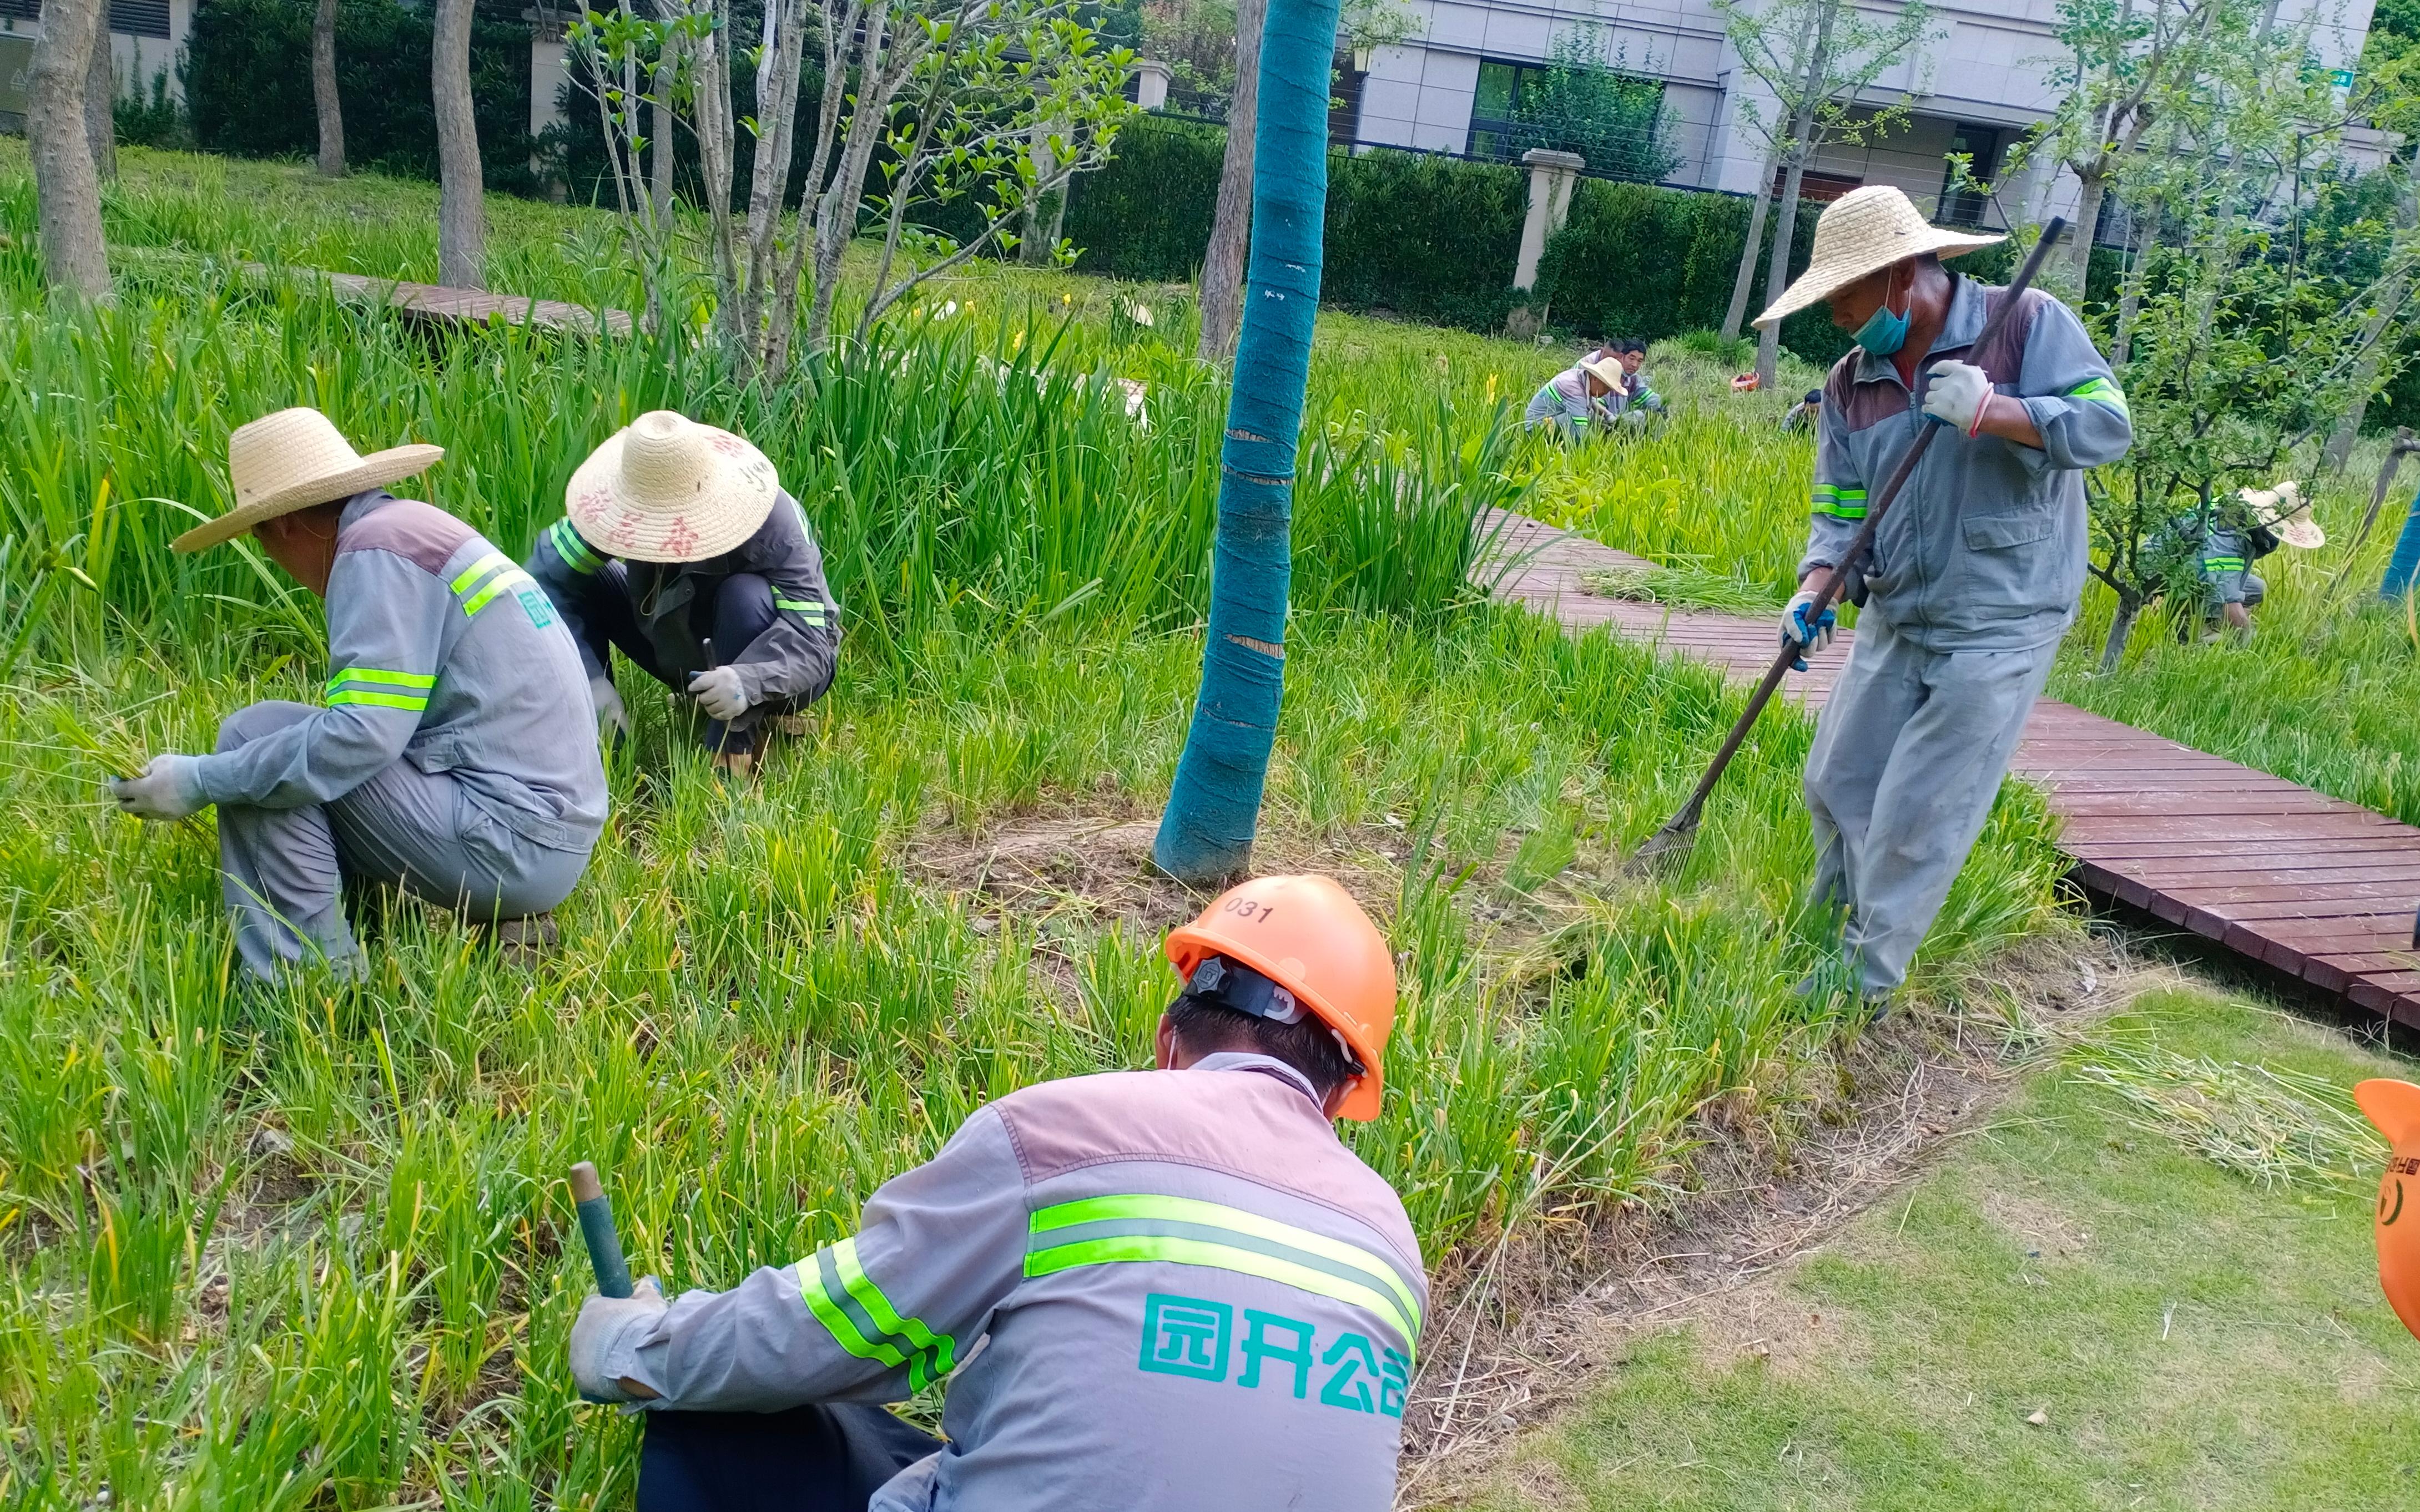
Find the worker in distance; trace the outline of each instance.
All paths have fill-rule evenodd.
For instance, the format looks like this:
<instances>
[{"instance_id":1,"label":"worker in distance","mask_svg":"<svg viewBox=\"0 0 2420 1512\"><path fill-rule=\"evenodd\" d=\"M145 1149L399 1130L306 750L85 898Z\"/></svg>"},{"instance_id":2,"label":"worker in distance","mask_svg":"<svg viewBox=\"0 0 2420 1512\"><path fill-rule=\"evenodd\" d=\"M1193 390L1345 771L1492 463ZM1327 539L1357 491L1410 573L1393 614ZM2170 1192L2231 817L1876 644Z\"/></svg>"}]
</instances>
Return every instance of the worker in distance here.
<instances>
[{"instance_id":1,"label":"worker in distance","mask_svg":"<svg viewBox=\"0 0 2420 1512\"><path fill-rule=\"evenodd\" d=\"M1807 618L1819 590L1859 532L1869 502L1930 424L1945 426L1878 527L1870 557L1844 587L1861 611L1852 656L1822 712L1804 782L1817 850L1813 897L1838 912L1838 955L1806 985L1850 992L1880 1004L1898 988L1982 826L2078 602L2088 558L2083 470L2118 461L2133 442L2127 401L2076 315L2040 288L2025 290L1988 351L1975 343L2007 291L1953 273L1943 261L2004 239L1931 227L1898 188L1868 185L1831 204L1819 221L1810 266L1755 323L1766 327L1821 301L1856 345L1830 369L1818 408L1809 539L1780 635L1805 651L1830 641L1835 614Z\"/></svg>"},{"instance_id":2,"label":"worker in distance","mask_svg":"<svg viewBox=\"0 0 2420 1512\"><path fill-rule=\"evenodd\" d=\"M1237 886L1165 942L1182 985L1156 1031L1156 1071L1078 1076L1021 1088L976 1111L931 1161L893 1178L870 1197L856 1234L791 1265L759 1270L732 1290L663 1298L649 1280L630 1299L588 1298L569 1340L571 1372L590 1399L635 1403L648 1413L638 1489L641 1512L920 1512L955 1506L996 1512L1388 1512L1427 1287L1416 1240L1397 1195L1339 1140L1330 1120L1376 1118L1397 991L1388 943L1346 892L1324 876L1268 876ZM898 1400L948 1377L944 1443L868 1404Z\"/></svg>"}]
</instances>

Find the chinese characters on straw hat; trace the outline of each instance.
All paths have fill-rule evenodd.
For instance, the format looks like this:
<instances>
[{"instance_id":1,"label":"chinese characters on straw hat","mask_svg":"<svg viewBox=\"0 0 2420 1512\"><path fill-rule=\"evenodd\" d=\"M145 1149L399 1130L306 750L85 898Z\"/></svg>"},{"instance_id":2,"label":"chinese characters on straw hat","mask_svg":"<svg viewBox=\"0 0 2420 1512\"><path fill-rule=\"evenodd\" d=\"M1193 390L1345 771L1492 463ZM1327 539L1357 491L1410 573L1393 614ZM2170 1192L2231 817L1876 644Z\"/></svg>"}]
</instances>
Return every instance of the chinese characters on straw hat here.
<instances>
[{"instance_id":1,"label":"chinese characters on straw hat","mask_svg":"<svg viewBox=\"0 0 2420 1512\"><path fill-rule=\"evenodd\" d=\"M2302 497L2297 480L2284 480L2268 489L2246 488L2240 491L2241 498L2261 517L2260 523L2272 529L2282 544L2303 549L2316 549L2325 545L2326 534L2311 514L2311 501Z\"/></svg>"},{"instance_id":2,"label":"chinese characters on straw hat","mask_svg":"<svg viewBox=\"0 0 2420 1512\"><path fill-rule=\"evenodd\" d=\"M764 526L780 489L775 468L754 445L727 431L695 423L672 410L649 411L605 441L575 471L566 489L566 512L577 532L591 545L614 557L648 563L686 563L708 560L737 548Z\"/></svg>"},{"instance_id":3,"label":"chinese characters on straw hat","mask_svg":"<svg viewBox=\"0 0 2420 1512\"><path fill-rule=\"evenodd\" d=\"M1851 192L1827 207L1819 220L1808 267L1753 324L1760 328L1770 326L1893 264L1928 252L1947 258L2006 239L1999 234L1978 235L1946 230L1930 224L1899 188L1869 185Z\"/></svg>"},{"instance_id":4,"label":"chinese characters on straw hat","mask_svg":"<svg viewBox=\"0 0 2420 1512\"><path fill-rule=\"evenodd\" d=\"M339 500L417 474L442 458L443 449L430 444L408 444L360 455L324 414L312 408L297 408L276 412L235 428L228 440L229 482L235 503L227 512L175 538L173 550L193 553L226 541L267 519Z\"/></svg>"}]
</instances>

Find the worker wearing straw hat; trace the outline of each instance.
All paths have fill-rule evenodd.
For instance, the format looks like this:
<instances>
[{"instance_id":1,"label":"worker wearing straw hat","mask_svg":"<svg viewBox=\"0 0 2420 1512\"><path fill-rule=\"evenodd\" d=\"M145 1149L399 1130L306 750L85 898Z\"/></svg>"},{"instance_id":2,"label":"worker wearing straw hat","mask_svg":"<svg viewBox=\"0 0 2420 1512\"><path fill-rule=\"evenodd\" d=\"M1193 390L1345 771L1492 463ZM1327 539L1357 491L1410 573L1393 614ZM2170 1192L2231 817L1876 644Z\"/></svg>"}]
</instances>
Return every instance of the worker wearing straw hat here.
<instances>
[{"instance_id":1,"label":"worker wearing straw hat","mask_svg":"<svg viewBox=\"0 0 2420 1512\"><path fill-rule=\"evenodd\" d=\"M1880 1001L1899 987L1984 821L2077 603L2087 563L2083 470L2118 460L2133 440L2126 400L2074 313L2040 290L2026 290L1988 351L1975 344L2005 292L1951 272L1943 260L2001 239L1932 227L1898 189L1869 185L1834 202L1819 221L1809 267L1755 323L1766 327L1820 301L1856 346L1831 369L1819 406L1809 540L1781 635L1805 648L1829 639L1833 616L1807 621L1817 590L1863 526L1869 492L1888 478L1928 424L1946 425L1879 526L1867 566L1847 586L1862 610L1854 650L1823 713L1804 781L1817 849L1815 898L1839 911L1838 970L1812 977Z\"/></svg>"},{"instance_id":2,"label":"worker wearing straw hat","mask_svg":"<svg viewBox=\"0 0 2420 1512\"><path fill-rule=\"evenodd\" d=\"M1618 356L1601 348L1544 383L1529 402L1525 412L1525 426L1533 429L1551 424L1567 438L1585 435L1590 426L1606 427L1615 422L1619 414L1607 396L1627 390L1628 379Z\"/></svg>"},{"instance_id":3,"label":"worker wearing straw hat","mask_svg":"<svg viewBox=\"0 0 2420 1512\"><path fill-rule=\"evenodd\" d=\"M270 700L242 708L222 721L215 754L155 756L140 777L108 783L121 810L144 819L177 820L216 803L225 885L243 964L263 979L290 964L318 957L350 974L361 961L339 903L343 879L394 887L467 916L511 948L551 943L551 912L582 876L608 810L605 782L577 649L543 593L476 531L431 504L396 499L385 487L434 465L442 450L412 443L361 456L318 410L294 408L238 427L227 443L234 507L174 541L176 551L198 551L249 532L269 558L325 600L331 672L320 705Z\"/></svg>"},{"instance_id":4,"label":"worker wearing straw hat","mask_svg":"<svg viewBox=\"0 0 2420 1512\"><path fill-rule=\"evenodd\" d=\"M627 713L610 674L613 647L651 677L693 698L706 718L702 736L719 769L742 776L753 770L767 721L804 708L830 688L840 635L838 608L827 585L819 550L797 501L781 488L772 462L744 439L669 411L652 411L606 440L575 472L566 490L566 517L542 532L526 565L560 607L581 648L598 720L616 733L628 728Z\"/></svg>"},{"instance_id":5,"label":"worker wearing straw hat","mask_svg":"<svg viewBox=\"0 0 2420 1512\"><path fill-rule=\"evenodd\" d=\"M2310 501L2301 496L2298 481L2285 480L2269 488L2240 489L2241 507L2222 507L2205 518L2199 508L2178 518L2177 527L2188 531L2199 524L2201 540L2198 568L2203 592L2202 621L2220 620L2240 639L2249 640L2255 632L2250 611L2265 602L2266 582L2251 564L2282 545L2311 550L2325 545L2326 535L2310 513Z\"/></svg>"}]
</instances>

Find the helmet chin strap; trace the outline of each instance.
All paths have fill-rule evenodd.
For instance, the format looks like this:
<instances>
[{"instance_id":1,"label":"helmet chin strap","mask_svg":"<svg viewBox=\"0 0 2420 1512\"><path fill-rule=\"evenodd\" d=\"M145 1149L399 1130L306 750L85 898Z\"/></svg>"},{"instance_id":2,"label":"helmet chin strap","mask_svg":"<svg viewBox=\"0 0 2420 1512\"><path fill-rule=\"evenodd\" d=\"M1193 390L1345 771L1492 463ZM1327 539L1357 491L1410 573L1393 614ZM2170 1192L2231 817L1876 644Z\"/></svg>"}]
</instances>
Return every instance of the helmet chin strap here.
<instances>
[{"instance_id":1,"label":"helmet chin strap","mask_svg":"<svg viewBox=\"0 0 2420 1512\"><path fill-rule=\"evenodd\" d=\"M1215 954L1204 957L1195 967L1182 994L1249 1016L1280 1024L1294 1024L1314 1015L1301 1004L1294 993L1248 964ZM1358 1057L1340 1031L1322 1021L1355 1079L1367 1072Z\"/></svg>"}]
</instances>

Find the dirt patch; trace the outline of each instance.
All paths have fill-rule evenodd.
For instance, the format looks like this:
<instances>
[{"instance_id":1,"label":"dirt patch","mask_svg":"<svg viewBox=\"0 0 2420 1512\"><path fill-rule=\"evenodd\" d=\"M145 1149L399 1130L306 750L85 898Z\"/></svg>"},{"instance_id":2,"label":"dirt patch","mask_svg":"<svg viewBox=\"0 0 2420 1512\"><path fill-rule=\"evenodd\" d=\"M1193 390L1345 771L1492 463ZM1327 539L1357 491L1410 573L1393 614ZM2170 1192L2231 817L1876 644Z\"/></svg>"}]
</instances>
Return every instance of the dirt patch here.
<instances>
[{"instance_id":1,"label":"dirt patch","mask_svg":"<svg viewBox=\"0 0 2420 1512\"><path fill-rule=\"evenodd\" d=\"M2029 1261L2050 1263L2077 1258L2086 1253L2091 1242L2092 1234L2054 1205L2027 1194L1996 1187L1983 1195L1980 1205L1983 1217L2020 1242Z\"/></svg>"},{"instance_id":2,"label":"dirt patch","mask_svg":"<svg viewBox=\"0 0 2420 1512\"><path fill-rule=\"evenodd\" d=\"M1852 1218L1907 1185L1948 1142L1978 1129L2022 1072L2141 993L2180 980L2173 968L2129 958L2113 939L2064 937L2029 942L1962 989L1962 1007L1914 1004L1845 1048L1835 1063L1839 1087L1813 1102L1783 1146L1756 1147L1711 1128L1693 1163L1694 1188L1663 1212L1621 1212L1588 1231L1486 1256L1435 1281L1432 1325L1409 1409L1398 1506L1460 1505L1506 1463L1520 1432L1583 1396L1639 1335L1689 1325L1711 1359L1761 1358L1784 1372L1859 1346L1836 1320L1784 1300L1778 1272L1827 1243ZM2033 1225L2055 1244L2084 1242L2080 1226L2049 1223L2047 1205L2010 1203L2008 1221Z\"/></svg>"}]
</instances>

